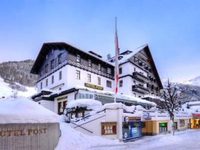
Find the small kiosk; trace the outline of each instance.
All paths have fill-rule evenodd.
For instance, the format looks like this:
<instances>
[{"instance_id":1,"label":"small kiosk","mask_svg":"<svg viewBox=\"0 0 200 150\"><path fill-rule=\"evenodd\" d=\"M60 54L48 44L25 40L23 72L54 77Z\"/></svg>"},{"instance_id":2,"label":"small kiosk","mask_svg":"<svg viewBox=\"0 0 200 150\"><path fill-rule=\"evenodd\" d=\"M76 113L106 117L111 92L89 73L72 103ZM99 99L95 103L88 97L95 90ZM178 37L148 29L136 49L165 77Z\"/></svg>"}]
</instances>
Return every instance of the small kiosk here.
<instances>
[{"instance_id":1,"label":"small kiosk","mask_svg":"<svg viewBox=\"0 0 200 150\"><path fill-rule=\"evenodd\" d=\"M141 137L142 135L142 125L141 118L139 117L124 117L123 128L122 127L123 133L123 140L129 140Z\"/></svg>"}]
</instances>

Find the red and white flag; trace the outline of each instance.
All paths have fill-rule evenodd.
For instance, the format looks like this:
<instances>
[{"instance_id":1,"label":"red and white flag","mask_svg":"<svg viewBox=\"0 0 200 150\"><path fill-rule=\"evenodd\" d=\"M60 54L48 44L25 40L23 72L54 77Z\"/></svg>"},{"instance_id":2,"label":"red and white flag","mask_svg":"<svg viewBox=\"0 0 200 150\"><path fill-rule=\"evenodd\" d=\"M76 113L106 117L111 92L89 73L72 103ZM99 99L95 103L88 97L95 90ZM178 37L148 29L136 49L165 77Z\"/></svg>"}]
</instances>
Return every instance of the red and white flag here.
<instances>
[{"instance_id":1,"label":"red and white flag","mask_svg":"<svg viewBox=\"0 0 200 150\"><path fill-rule=\"evenodd\" d=\"M119 45L118 41L117 26L117 18L115 18L115 87L116 85L115 90L115 94L119 93L118 92L118 88L119 76L119 63L118 65L119 61L118 63L119 53ZM116 99L115 97L115 101L116 103Z\"/></svg>"}]
</instances>

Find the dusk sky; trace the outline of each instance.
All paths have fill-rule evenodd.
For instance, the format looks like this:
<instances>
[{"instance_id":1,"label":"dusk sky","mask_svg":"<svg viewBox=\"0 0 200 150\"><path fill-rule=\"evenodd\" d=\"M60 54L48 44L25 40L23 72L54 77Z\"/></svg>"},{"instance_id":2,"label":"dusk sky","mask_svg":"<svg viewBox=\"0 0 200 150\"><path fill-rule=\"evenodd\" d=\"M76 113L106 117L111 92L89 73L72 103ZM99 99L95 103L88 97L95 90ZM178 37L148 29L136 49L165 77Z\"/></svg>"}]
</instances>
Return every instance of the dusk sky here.
<instances>
[{"instance_id":1,"label":"dusk sky","mask_svg":"<svg viewBox=\"0 0 200 150\"><path fill-rule=\"evenodd\" d=\"M66 42L86 51L92 50L105 57L109 53L114 55L114 17L118 16L118 32L120 51L128 50L133 50L142 45L147 43L150 48L156 64L159 73L162 80L169 78L174 81L182 81L190 79L200 75L200 8L200 0L97 0L10 0L1 0L0 9L0 62L7 61L30 59L36 59L43 42Z\"/></svg>"}]
</instances>

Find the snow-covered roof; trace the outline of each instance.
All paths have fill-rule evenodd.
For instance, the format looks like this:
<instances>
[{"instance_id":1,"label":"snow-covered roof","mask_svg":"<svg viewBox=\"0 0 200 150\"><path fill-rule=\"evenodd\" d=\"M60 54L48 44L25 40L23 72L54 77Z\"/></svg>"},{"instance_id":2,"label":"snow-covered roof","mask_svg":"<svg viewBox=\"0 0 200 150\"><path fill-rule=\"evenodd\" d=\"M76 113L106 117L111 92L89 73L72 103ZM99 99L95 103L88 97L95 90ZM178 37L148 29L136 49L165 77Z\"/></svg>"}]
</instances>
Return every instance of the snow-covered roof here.
<instances>
[{"instance_id":1,"label":"snow-covered roof","mask_svg":"<svg viewBox=\"0 0 200 150\"><path fill-rule=\"evenodd\" d=\"M67 108L71 108L82 107L87 107L89 109L94 109L102 106L102 103L99 101L91 99L78 99L76 100L72 100L67 104Z\"/></svg>"},{"instance_id":2,"label":"snow-covered roof","mask_svg":"<svg viewBox=\"0 0 200 150\"><path fill-rule=\"evenodd\" d=\"M1 124L12 123L45 123L58 122L59 120L59 116L51 111L47 109L35 102L29 99L25 98L7 98L9 99L4 99L0 100L0 122Z\"/></svg>"},{"instance_id":3,"label":"snow-covered roof","mask_svg":"<svg viewBox=\"0 0 200 150\"><path fill-rule=\"evenodd\" d=\"M143 49L148 45L146 44L143 45L137 48L133 51L132 52L131 50L129 54L125 54L119 55L119 63L122 63L126 61L132 57L139 51ZM110 60L114 60L116 58L114 57L111 59ZM115 62L113 61L113 65Z\"/></svg>"},{"instance_id":4,"label":"snow-covered roof","mask_svg":"<svg viewBox=\"0 0 200 150\"><path fill-rule=\"evenodd\" d=\"M157 105L153 102L148 101L137 97L124 94L123 95L121 94L117 94L116 97L119 98L129 100L135 102L146 104L147 104L155 106ZM74 88L79 89L85 90L89 91L103 94L107 94L113 96L114 96L115 93L110 91L106 91L104 90L102 91L89 88L88 88L81 86L77 86Z\"/></svg>"}]
</instances>

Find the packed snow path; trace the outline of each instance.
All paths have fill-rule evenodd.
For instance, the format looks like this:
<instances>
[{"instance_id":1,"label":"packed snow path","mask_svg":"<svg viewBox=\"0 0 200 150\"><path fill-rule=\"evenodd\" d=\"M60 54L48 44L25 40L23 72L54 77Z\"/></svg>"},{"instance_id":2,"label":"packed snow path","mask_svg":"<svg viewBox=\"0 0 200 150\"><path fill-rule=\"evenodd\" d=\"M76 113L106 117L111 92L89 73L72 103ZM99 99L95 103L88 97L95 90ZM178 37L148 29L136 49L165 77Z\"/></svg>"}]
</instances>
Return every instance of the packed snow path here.
<instances>
[{"instance_id":1,"label":"packed snow path","mask_svg":"<svg viewBox=\"0 0 200 150\"><path fill-rule=\"evenodd\" d=\"M176 132L174 136L170 134L153 136L146 136L138 140L131 142L118 144L108 145L100 145L102 146L91 147L91 150L133 150L131 149L136 150L134 149L141 150L153 150L157 149L162 150L191 150L189 149L195 150L199 150L200 148L200 130L186 130L188 131L184 131Z\"/></svg>"}]
</instances>

